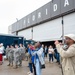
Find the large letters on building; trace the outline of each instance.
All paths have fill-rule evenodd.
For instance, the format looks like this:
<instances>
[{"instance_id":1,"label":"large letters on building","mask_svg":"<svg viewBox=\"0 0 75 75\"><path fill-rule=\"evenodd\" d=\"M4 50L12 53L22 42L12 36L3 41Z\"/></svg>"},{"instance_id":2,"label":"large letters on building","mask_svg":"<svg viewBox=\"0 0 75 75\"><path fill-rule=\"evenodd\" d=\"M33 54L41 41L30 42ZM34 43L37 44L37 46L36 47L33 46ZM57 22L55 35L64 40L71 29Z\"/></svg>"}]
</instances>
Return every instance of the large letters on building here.
<instances>
[{"instance_id":1,"label":"large letters on building","mask_svg":"<svg viewBox=\"0 0 75 75\"><path fill-rule=\"evenodd\" d=\"M43 21L49 19L51 17L50 13L51 15L50 8L51 2L47 3L47 4L43 6L43 11L42 9L43 13L42 12L43 15Z\"/></svg>"},{"instance_id":2,"label":"large letters on building","mask_svg":"<svg viewBox=\"0 0 75 75\"><path fill-rule=\"evenodd\" d=\"M61 13L67 12L73 9L74 4L72 3L74 3L73 0L61 0Z\"/></svg>"},{"instance_id":3,"label":"large letters on building","mask_svg":"<svg viewBox=\"0 0 75 75\"><path fill-rule=\"evenodd\" d=\"M53 0L53 2L51 2L51 6L50 9L51 7L50 13L51 11L51 17L54 17L60 14L60 0Z\"/></svg>"},{"instance_id":4,"label":"large letters on building","mask_svg":"<svg viewBox=\"0 0 75 75\"><path fill-rule=\"evenodd\" d=\"M75 0L54 0L52 1L51 1L45 5L38 9L33 12L27 16L23 18L17 22L12 25L12 32L14 32L22 29L28 27L35 25L36 25L45 21L55 18L60 15L60 16L64 16L63 15L70 12L71 10L72 12L75 11Z\"/></svg>"}]
</instances>

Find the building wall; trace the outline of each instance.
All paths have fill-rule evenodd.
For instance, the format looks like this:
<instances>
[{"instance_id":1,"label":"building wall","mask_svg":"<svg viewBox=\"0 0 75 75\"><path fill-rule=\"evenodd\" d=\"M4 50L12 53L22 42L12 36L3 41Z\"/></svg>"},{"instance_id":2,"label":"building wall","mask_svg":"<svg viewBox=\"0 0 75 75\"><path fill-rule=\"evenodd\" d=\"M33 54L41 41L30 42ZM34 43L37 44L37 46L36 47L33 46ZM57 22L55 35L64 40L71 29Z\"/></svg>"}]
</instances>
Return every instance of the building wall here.
<instances>
[{"instance_id":1,"label":"building wall","mask_svg":"<svg viewBox=\"0 0 75 75\"><path fill-rule=\"evenodd\" d=\"M18 35L24 36L26 39L32 39L38 41L50 41L54 40L61 39L62 33L62 17L61 17L59 18L58 18L54 20L47 22L44 23L37 26L32 27L19 32L18 31ZM63 17L64 27L64 31L65 35L70 33L74 33L75 35L75 20L74 22L75 18L75 13L72 13ZM32 31L33 28L33 33Z\"/></svg>"},{"instance_id":2,"label":"building wall","mask_svg":"<svg viewBox=\"0 0 75 75\"><path fill-rule=\"evenodd\" d=\"M27 28L29 29L26 29L22 31L18 32L19 37L20 36L25 36L23 37L27 40L32 39L32 31L31 33L32 28Z\"/></svg>"},{"instance_id":3,"label":"building wall","mask_svg":"<svg viewBox=\"0 0 75 75\"><path fill-rule=\"evenodd\" d=\"M62 19L64 23L64 33L65 35L70 33L74 33L75 35L75 20L74 22L75 18L75 0L53 0L51 1L38 9L34 11L28 15L24 17L20 20L17 22L13 24L12 25L12 33L16 33L17 34L18 32L18 35L23 36L28 40L28 39L32 39L38 41L50 41L54 40L61 39L62 33Z\"/></svg>"},{"instance_id":4,"label":"building wall","mask_svg":"<svg viewBox=\"0 0 75 75\"><path fill-rule=\"evenodd\" d=\"M29 27L43 23L46 21L51 21L53 19L64 16L65 15L75 12L75 0L53 0L49 2L43 6L32 12L26 16L19 20L17 21L19 22L15 22L13 25L12 23L12 33L22 30Z\"/></svg>"}]
</instances>

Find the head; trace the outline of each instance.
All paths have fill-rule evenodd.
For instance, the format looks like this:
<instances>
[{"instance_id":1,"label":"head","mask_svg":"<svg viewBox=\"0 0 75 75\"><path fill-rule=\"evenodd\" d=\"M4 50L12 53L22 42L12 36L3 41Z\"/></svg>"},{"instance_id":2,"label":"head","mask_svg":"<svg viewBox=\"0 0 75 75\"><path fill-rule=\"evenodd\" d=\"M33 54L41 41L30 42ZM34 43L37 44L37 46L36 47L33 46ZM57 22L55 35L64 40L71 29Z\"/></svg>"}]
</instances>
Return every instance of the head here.
<instances>
[{"instance_id":1,"label":"head","mask_svg":"<svg viewBox=\"0 0 75 75\"><path fill-rule=\"evenodd\" d=\"M42 48L44 48L44 44L42 44Z\"/></svg>"},{"instance_id":2,"label":"head","mask_svg":"<svg viewBox=\"0 0 75 75\"><path fill-rule=\"evenodd\" d=\"M30 48L31 46L31 44L28 44L27 47Z\"/></svg>"},{"instance_id":3,"label":"head","mask_svg":"<svg viewBox=\"0 0 75 75\"><path fill-rule=\"evenodd\" d=\"M37 48L41 47L41 43L40 42L36 42L38 43L35 43L35 48Z\"/></svg>"},{"instance_id":4,"label":"head","mask_svg":"<svg viewBox=\"0 0 75 75\"><path fill-rule=\"evenodd\" d=\"M44 47L47 48L47 46Z\"/></svg>"},{"instance_id":5,"label":"head","mask_svg":"<svg viewBox=\"0 0 75 75\"><path fill-rule=\"evenodd\" d=\"M23 47L23 44L19 44L20 47Z\"/></svg>"},{"instance_id":6,"label":"head","mask_svg":"<svg viewBox=\"0 0 75 75\"><path fill-rule=\"evenodd\" d=\"M66 35L65 38L65 43L69 46L75 43L75 35L73 34L68 34L70 35Z\"/></svg>"},{"instance_id":7,"label":"head","mask_svg":"<svg viewBox=\"0 0 75 75\"><path fill-rule=\"evenodd\" d=\"M3 43L1 43L1 46L3 46Z\"/></svg>"},{"instance_id":8,"label":"head","mask_svg":"<svg viewBox=\"0 0 75 75\"><path fill-rule=\"evenodd\" d=\"M9 45L7 45L7 48L9 48Z\"/></svg>"},{"instance_id":9,"label":"head","mask_svg":"<svg viewBox=\"0 0 75 75\"><path fill-rule=\"evenodd\" d=\"M0 46L1 48L1 43Z\"/></svg>"},{"instance_id":10,"label":"head","mask_svg":"<svg viewBox=\"0 0 75 75\"><path fill-rule=\"evenodd\" d=\"M14 48L14 45L10 45L11 48Z\"/></svg>"},{"instance_id":11,"label":"head","mask_svg":"<svg viewBox=\"0 0 75 75\"><path fill-rule=\"evenodd\" d=\"M49 48L53 48L51 44L49 47Z\"/></svg>"},{"instance_id":12,"label":"head","mask_svg":"<svg viewBox=\"0 0 75 75\"><path fill-rule=\"evenodd\" d=\"M15 48L18 48L18 44L17 45L16 43Z\"/></svg>"}]
</instances>

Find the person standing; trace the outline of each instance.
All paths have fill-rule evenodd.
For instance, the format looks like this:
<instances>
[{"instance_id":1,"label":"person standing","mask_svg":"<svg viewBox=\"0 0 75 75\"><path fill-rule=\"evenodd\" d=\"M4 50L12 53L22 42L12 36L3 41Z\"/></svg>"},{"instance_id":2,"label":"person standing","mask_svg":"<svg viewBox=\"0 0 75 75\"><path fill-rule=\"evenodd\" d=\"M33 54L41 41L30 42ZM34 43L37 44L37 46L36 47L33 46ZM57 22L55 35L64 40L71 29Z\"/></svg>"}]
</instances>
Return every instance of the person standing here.
<instances>
[{"instance_id":1,"label":"person standing","mask_svg":"<svg viewBox=\"0 0 75 75\"><path fill-rule=\"evenodd\" d=\"M8 46L7 44L6 53L6 58L8 61L8 54L10 50L9 44Z\"/></svg>"},{"instance_id":2,"label":"person standing","mask_svg":"<svg viewBox=\"0 0 75 75\"><path fill-rule=\"evenodd\" d=\"M45 48L44 44L42 44L43 52L43 59L45 56Z\"/></svg>"},{"instance_id":3,"label":"person standing","mask_svg":"<svg viewBox=\"0 0 75 75\"><path fill-rule=\"evenodd\" d=\"M21 55L22 59L26 58L25 57L25 48L22 43L21 45L20 43Z\"/></svg>"},{"instance_id":4,"label":"person standing","mask_svg":"<svg viewBox=\"0 0 75 75\"><path fill-rule=\"evenodd\" d=\"M3 62L3 54L2 56L3 52L3 51L1 47L1 43L0 45L0 65L4 64L3 63L2 60Z\"/></svg>"},{"instance_id":5,"label":"person standing","mask_svg":"<svg viewBox=\"0 0 75 75\"><path fill-rule=\"evenodd\" d=\"M58 63L60 66L60 55L57 50L57 48L54 48L54 56L57 61L55 62Z\"/></svg>"},{"instance_id":6,"label":"person standing","mask_svg":"<svg viewBox=\"0 0 75 75\"><path fill-rule=\"evenodd\" d=\"M21 54L20 50L18 45L16 43L15 47L14 56L14 62L15 64L14 69L17 69L18 68L19 58Z\"/></svg>"},{"instance_id":7,"label":"person standing","mask_svg":"<svg viewBox=\"0 0 75 75\"><path fill-rule=\"evenodd\" d=\"M49 56L49 62L53 63L53 58L54 50L52 46L50 45L48 50Z\"/></svg>"},{"instance_id":8,"label":"person standing","mask_svg":"<svg viewBox=\"0 0 75 75\"><path fill-rule=\"evenodd\" d=\"M45 64L43 56L43 49L40 43L41 42L37 42L35 45L35 49L36 48L34 52L32 54L34 57L34 62L36 70L36 75L42 75L41 71L43 71L40 69L43 69L41 68L46 66L44 66Z\"/></svg>"},{"instance_id":9,"label":"person standing","mask_svg":"<svg viewBox=\"0 0 75 75\"><path fill-rule=\"evenodd\" d=\"M25 57L25 50L23 49L25 49L22 44L20 44L20 48L19 49L21 54L19 58L19 66L22 66L22 61Z\"/></svg>"},{"instance_id":10,"label":"person standing","mask_svg":"<svg viewBox=\"0 0 75 75\"><path fill-rule=\"evenodd\" d=\"M6 66L11 66L12 67L13 66L14 56L14 52L15 48L14 50L14 45L11 45L8 53L8 58L9 64Z\"/></svg>"},{"instance_id":11,"label":"person standing","mask_svg":"<svg viewBox=\"0 0 75 75\"><path fill-rule=\"evenodd\" d=\"M3 58L2 62L4 62L5 50L4 45L3 47L3 43L1 43L0 46L0 50L2 53L2 58L3 56L2 60Z\"/></svg>"},{"instance_id":12,"label":"person standing","mask_svg":"<svg viewBox=\"0 0 75 75\"><path fill-rule=\"evenodd\" d=\"M47 57L48 49L46 45L45 48L45 57Z\"/></svg>"},{"instance_id":13,"label":"person standing","mask_svg":"<svg viewBox=\"0 0 75 75\"><path fill-rule=\"evenodd\" d=\"M64 48L63 44L62 47L58 41L55 41L55 44L57 48L58 52L59 52L62 59L61 63L62 65L63 74L66 75L75 75L75 35L73 34L69 34L65 36L65 43L67 46L68 47Z\"/></svg>"}]
</instances>

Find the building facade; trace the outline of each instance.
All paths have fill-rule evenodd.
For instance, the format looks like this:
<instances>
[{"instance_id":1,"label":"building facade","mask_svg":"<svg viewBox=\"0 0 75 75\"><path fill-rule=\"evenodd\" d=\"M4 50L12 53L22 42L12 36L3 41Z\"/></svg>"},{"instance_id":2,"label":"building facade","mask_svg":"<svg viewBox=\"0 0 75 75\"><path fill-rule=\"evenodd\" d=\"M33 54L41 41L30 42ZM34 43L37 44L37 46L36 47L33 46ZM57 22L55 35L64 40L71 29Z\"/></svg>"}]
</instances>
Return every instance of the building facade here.
<instances>
[{"instance_id":1,"label":"building facade","mask_svg":"<svg viewBox=\"0 0 75 75\"><path fill-rule=\"evenodd\" d=\"M38 9L26 16L21 19L17 22L16 21L13 25L12 23L10 30L11 29L12 34L21 36L25 36L23 37L28 40L31 39L36 40L34 41L39 41L44 42L49 41L60 40L62 36L62 25L64 25L64 33L65 35L70 33L74 33L75 35L75 0L53 0L51 1Z\"/></svg>"}]
</instances>

